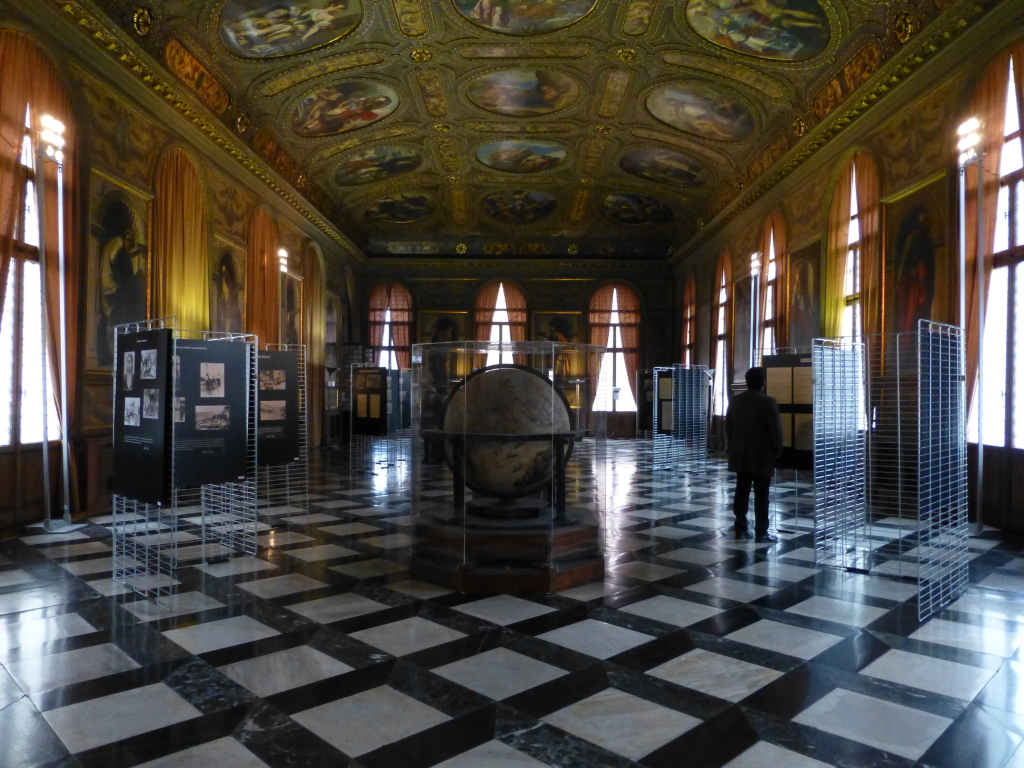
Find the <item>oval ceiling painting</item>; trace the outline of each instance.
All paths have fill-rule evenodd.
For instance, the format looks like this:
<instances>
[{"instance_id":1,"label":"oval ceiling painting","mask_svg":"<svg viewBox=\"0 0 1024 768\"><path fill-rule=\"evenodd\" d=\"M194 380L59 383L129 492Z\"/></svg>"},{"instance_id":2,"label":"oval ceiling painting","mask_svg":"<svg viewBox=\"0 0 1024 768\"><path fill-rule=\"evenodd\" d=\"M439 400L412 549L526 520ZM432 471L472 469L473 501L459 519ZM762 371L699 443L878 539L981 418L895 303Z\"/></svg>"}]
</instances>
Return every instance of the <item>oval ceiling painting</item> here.
<instances>
[{"instance_id":1,"label":"oval ceiling painting","mask_svg":"<svg viewBox=\"0 0 1024 768\"><path fill-rule=\"evenodd\" d=\"M474 24L489 30L506 34L527 36L542 34L565 28L586 16L597 5L597 0L454 0L457 10Z\"/></svg>"},{"instance_id":2,"label":"oval ceiling painting","mask_svg":"<svg viewBox=\"0 0 1024 768\"><path fill-rule=\"evenodd\" d=\"M754 131L754 118L749 108L736 98L726 94L707 83L678 81L660 86L647 97L646 107L655 118L677 129L709 139L724 141L738 141L746 138Z\"/></svg>"},{"instance_id":3,"label":"oval ceiling painting","mask_svg":"<svg viewBox=\"0 0 1024 768\"><path fill-rule=\"evenodd\" d=\"M435 212L436 204L432 196L426 193L417 191L405 191L386 196L376 201L366 209L364 216L369 223L396 223L403 224L416 222L427 218Z\"/></svg>"},{"instance_id":4,"label":"oval ceiling painting","mask_svg":"<svg viewBox=\"0 0 1024 768\"><path fill-rule=\"evenodd\" d=\"M227 0L220 13L219 28L222 43L233 53L239 56L257 59L291 55L329 44L345 36L358 26L363 16L363 3L359 0L292 0L285 2L278 0Z\"/></svg>"},{"instance_id":5,"label":"oval ceiling painting","mask_svg":"<svg viewBox=\"0 0 1024 768\"><path fill-rule=\"evenodd\" d=\"M292 121L294 132L305 137L320 137L352 130L369 125L389 115L398 107L399 97L390 87L374 81L362 80L345 82L316 89L304 95L295 106Z\"/></svg>"},{"instance_id":6,"label":"oval ceiling painting","mask_svg":"<svg viewBox=\"0 0 1024 768\"><path fill-rule=\"evenodd\" d=\"M631 174L651 181L682 186L699 186L707 181L707 171L700 163L688 155L672 150L649 147L629 151L620 158L619 164L622 169Z\"/></svg>"},{"instance_id":7,"label":"oval ceiling painting","mask_svg":"<svg viewBox=\"0 0 1024 768\"><path fill-rule=\"evenodd\" d=\"M553 196L545 192L525 190L506 190L489 193L481 201L484 212L493 219L501 223L517 225L533 223L545 218L555 210L557 203Z\"/></svg>"},{"instance_id":8,"label":"oval ceiling painting","mask_svg":"<svg viewBox=\"0 0 1024 768\"><path fill-rule=\"evenodd\" d=\"M340 186L349 186L372 183L396 177L415 170L422 165L423 157L415 150L399 146L385 145L365 149L354 153L343 159L335 168L334 181Z\"/></svg>"},{"instance_id":9,"label":"oval ceiling painting","mask_svg":"<svg viewBox=\"0 0 1024 768\"><path fill-rule=\"evenodd\" d=\"M486 110L509 116L526 117L544 115L570 107L580 96L580 87L574 78L558 71L546 69L521 68L495 71L483 74L474 79L467 90L467 96L476 105Z\"/></svg>"},{"instance_id":10,"label":"oval ceiling painting","mask_svg":"<svg viewBox=\"0 0 1024 768\"><path fill-rule=\"evenodd\" d=\"M767 59L797 61L813 58L825 49L830 39L829 21L819 0L689 0L686 7L687 20L696 33L714 43L740 52Z\"/></svg>"},{"instance_id":11,"label":"oval ceiling painting","mask_svg":"<svg viewBox=\"0 0 1024 768\"><path fill-rule=\"evenodd\" d=\"M600 206L601 213L612 222L623 225L632 226L655 224L667 224L673 220L673 212L667 205L659 200L643 195L631 193L613 193L608 195L601 201Z\"/></svg>"},{"instance_id":12,"label":"oval ceiling painting","mask_svg":"<svg viewBox=\"0 0 1024 768\"><path fill-rule=\"evenodd\" d=\"M529 173L549 170L562 164L567 156L566 150L560 145L550 141L527 139L510 139L489 142L481 146L476 153L478 160L485 165L496 170L519 173Z\"/></svg>"}]
</instances>

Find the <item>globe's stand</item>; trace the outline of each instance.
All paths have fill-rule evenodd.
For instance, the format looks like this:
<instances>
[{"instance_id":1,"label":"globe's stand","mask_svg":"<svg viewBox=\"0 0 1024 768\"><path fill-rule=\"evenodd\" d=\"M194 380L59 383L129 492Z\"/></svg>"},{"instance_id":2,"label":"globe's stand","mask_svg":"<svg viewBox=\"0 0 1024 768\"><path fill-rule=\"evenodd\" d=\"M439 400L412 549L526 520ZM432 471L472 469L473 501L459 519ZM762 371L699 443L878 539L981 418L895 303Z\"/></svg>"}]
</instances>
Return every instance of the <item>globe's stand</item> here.
<instances>
[{"instance_id":1,"label":"globe's stand","mask_svg":"<svg viewBox=\"0 0 1024 768\"><path fill-rule=\"evenodd\" d=\"M598 372L603 347L545 342L415 344L413 351L413 506L414 520L413 575L465 592L551 592L603 577L600 513L581 471L591 471L592 463L574 464L574 452L596 450L604 437L604 414L592 412L592 376Z\"/></svg>"}]
</instances>

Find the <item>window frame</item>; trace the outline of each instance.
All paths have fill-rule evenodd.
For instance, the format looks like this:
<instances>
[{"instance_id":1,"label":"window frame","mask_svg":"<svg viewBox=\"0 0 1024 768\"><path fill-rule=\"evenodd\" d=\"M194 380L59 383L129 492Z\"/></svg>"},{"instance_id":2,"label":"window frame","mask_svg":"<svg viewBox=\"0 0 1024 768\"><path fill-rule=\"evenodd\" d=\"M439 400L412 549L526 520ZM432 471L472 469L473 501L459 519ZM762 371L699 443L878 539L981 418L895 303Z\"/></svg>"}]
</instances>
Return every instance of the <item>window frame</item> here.
<instances>
[{"instance_id":1,"label":"window frame","mask_svg":"<svg viewBox=\"0 0 1024 768\"><path fill-rule=\"evenodd\" d=\"M726 269L719 268L720 279L716 287L715 310L715 333L713 337L715 376L713 392L713 416L724 418L728 405L729 397L728 366L729 342L729 316L731 297L729 290L729 277Z\"/></svg>"}]
</instances>

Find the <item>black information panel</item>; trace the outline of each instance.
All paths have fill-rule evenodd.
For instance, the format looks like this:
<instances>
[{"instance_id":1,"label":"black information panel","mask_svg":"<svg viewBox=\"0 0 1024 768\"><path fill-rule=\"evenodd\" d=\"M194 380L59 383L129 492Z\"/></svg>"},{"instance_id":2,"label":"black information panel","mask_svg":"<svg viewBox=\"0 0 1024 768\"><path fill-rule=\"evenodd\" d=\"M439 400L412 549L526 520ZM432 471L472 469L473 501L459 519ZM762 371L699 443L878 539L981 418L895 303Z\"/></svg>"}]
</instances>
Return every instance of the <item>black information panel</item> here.
<instances>
[{"instance_id":1,"label":"black information panel","mask_svg":"<svg viewBox=\"0 0 1024 768\"><path fill-rule=\"evenodd\" d=\"M355 434L380 436L388 434L388 418L389 370L385 368L356 369L353 385L354 401L352 405L352 429Z\"/></svg>"},{"instance_id":2,"label":"black information panel","mask_svg":"<svg viewBox=\"0 0 1024 768\"><path fill-rule=\"evenodd\" d=\"M287 464L300 459L298 370L299 366L298 352L292 351L259 351L258 356L259 379L258 390L259 406L258 459L259 465L268 466Z\"/></svg>"},{"instance_id":3,"label":"black information panel","mask_svg":"<svg viewBox=\"0 0 1024 768\"><path fill-rule=\"evenodd\" d=\"M113 492L144 503L161 504L167 501L166 451L169 419L169 352L171 341L171 330L159 329L116 335L117 375L115 383L114 446Z\"/></svg>"},{"instance_id":4,"label":"black information panel","mask_svg":"<svg viewBox=\"0 0 1024 768\"><path fill-rule=\"evenodd\" d=\"M249 347L246 343L221 341L195 341L178 339L175 345L174 371L175 385L174 421L175 453L175 484L180 488L245 480L247 471L247 428L249 385Z\"/></svg>"}]
</instances>

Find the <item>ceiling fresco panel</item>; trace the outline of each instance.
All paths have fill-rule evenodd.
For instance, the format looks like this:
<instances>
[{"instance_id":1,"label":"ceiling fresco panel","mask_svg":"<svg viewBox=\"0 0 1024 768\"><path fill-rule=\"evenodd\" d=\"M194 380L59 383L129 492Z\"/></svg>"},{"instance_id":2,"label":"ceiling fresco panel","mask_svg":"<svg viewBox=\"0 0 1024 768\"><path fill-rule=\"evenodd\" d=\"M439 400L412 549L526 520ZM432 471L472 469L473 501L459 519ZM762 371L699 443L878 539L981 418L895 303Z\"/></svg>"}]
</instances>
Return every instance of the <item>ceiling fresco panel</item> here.
<instances>
[{"instance_id":1,"label":"ceiling fresco panel","mask_svg":"<svg viewBox=\"0 0 1024 768\"><path fill-rule=\"evenodd\" d=\"M400 100L398 94L386 84L371 80L354 80L318 88L303 95L293 107L291 123L292 130L300 137L317 138L363 128L388 116L398 108Z\"/></svg>"},{"instance_id":2,"label":"ceiling fresco panel","mask_svg":"<svg viewBox=\"0 0 1024 768\"><path fill-rule=\"evenodd\" d=\"M533 36L557 31L574 24L590 14L598 4L598 0L452 0L459 13L473 24L489 31L512 35Z\"/></svg>"},{"instance_id":3,"label":"ceiling fresco panel","mask_svg":"<svg viewBox=\"0 0 1024 768\"><path fill-rule=\"evenodd\" d=\"M813 58L825 50L831 35L828 18L820 2L816 0L687 0L685 7L686 20L698 35L720 46L759 58L788 61L799 61Z\"/></svg>"},{"instance_id":4,"label":"ceiling fresco panel","mask_svg":"<svg viewBox=\"0 0 1024 768\"><path fill-rule=\"evenodd\" d=\"M283 3L278 0L228 0L219 10L218 26L222 43L232 53L245 58L262 59L293 55L331 44L351 33L363 19L363 4L358 0L304 0L298 3Z\"/></svg>"}]
</instances>

